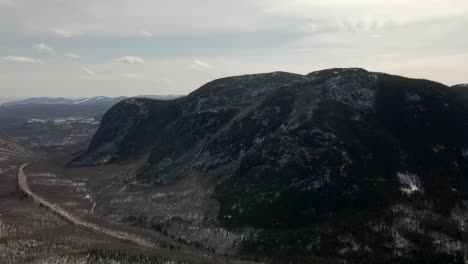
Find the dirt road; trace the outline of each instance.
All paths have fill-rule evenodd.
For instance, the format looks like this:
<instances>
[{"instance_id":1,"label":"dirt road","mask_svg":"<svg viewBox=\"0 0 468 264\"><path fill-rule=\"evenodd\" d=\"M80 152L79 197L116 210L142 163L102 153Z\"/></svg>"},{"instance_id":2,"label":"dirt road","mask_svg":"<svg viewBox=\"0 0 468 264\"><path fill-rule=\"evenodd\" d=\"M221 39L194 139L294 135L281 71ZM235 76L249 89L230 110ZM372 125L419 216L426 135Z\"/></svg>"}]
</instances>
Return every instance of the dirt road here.
<instances>
[{"instance_id":1,"label":"dirt road","mask_svg":"<svg viewBox=\"0 0 468 264\"><path fill-rule=\"evenodd\" d=\"M155 244L143 239L127 233L113 230L99 226L93 223L86 222L74 216L62 208L47 201L43 198L39 196L32 192L29 186L26 174L25 175L24 169L28 164L26 163L21 166L18 171L18 183L20 190L30 197L36 202L40 204L58 215L68 221L76 225L81 226L92 229L98 232L104 233L115 238L123 240L132 242L142 246L154 248L158 248Z\"/></svg>"},{"instance_id":2,"label":"dirt road","mask_svg":"<svg viewBox=\"0 0 468 264\"><path fill-rule=\"evenodd\" d=\"M164 249L159 247L157 244L136 235L103 227L93 223L87 222L73 215L62 208L49 202L43 198L32 192L28 183L27 176L23 169L28 165L28 163L21 165L18 171L18 183L20 190L37 203L43 206L49 210L55 213L64 219L76 225L91 229L94 231L99 232L124 241L131 242L144 247L156 249L165 251ZM211 263L249 263L251 262L231 261L209 254L203 251L182 251L186 258L196 260L202 260L202 262ZM177 253L181 254L182 252Z\"/></svg>"}]
</instances>

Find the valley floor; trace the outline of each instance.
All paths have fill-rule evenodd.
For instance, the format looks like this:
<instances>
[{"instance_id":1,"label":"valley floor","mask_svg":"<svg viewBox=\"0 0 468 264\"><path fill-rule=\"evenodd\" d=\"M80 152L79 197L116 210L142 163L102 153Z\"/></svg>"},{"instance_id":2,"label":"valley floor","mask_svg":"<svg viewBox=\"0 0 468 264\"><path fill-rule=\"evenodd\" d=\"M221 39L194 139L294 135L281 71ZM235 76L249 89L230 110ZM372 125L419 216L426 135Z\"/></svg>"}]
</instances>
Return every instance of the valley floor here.
<instances>
[{"instance_id":1,"label":"valley floor","mask_svg":"<svg viewBox=\"0 0 468 264\"><path fill-rule=\"evenodd\" d=\"M117 221L112 222L112 212L108 212L97 204L101 202L99 195L88 189L87 180L95 174L88 171L74 171L82 176L66 177L63 173L65 169L59 166L60 161L35 160L26 171L32 190L55 206L59 206L74 216L92 224L128 237L137 237L145 241L151 241L151 246L147 246L94 230L86 226L74 224L54 213L49 209L34 202L32 198L28 197L18 188L17 175L19 168L27 160L17 159L5 159L0 165L0 263L151 263L237 263L214 255L210 252L177 241L159 232L135 228Z\"/></svg>"}]
</instances>

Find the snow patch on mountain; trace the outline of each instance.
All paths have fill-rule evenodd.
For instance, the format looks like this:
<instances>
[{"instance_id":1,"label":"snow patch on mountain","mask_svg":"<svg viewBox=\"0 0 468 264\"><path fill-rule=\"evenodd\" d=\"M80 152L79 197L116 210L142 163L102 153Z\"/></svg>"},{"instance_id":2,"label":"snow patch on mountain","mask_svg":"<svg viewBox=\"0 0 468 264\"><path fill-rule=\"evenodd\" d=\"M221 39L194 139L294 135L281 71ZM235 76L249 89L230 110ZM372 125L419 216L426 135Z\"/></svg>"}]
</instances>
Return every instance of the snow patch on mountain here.
<instances>
[{"instance_id":1,"label":"snow patch on mountain","mask_svg":"<svg viewBox=\"0 0 468 264\"><path fill-rule=\"evenodd\" d=\"M416 192L422 192L421 184L419 179L417 175L406 172L398 172L397 175L399 179L401 185L400 190L404 193L408 195L410 195Z\"/></svg>"}]
</instances>

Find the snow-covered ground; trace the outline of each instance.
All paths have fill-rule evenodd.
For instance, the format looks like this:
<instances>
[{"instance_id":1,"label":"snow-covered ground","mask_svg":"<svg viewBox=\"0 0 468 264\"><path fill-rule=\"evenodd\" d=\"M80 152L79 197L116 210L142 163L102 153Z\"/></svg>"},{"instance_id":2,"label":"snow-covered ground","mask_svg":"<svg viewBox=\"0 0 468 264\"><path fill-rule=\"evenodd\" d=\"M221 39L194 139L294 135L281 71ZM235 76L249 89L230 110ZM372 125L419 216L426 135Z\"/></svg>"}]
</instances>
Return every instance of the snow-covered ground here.
<instances>
[{"instance_id":1,"label":"snow-covered ground","mask_svg":"<svg viewBox=\"0 0 468 264\"><path fill-rule=\"evenodd\" d=\"M40 123L42 124L53 123L56 125L68 124L77 123L83 123L95 125L95 124L99 124L99 120L98 122L95 118L89 117L63 117L65 118L47 119L40 119L36 118L30 119L26 122L31 123Z\"/></svg>"}]
</instances>

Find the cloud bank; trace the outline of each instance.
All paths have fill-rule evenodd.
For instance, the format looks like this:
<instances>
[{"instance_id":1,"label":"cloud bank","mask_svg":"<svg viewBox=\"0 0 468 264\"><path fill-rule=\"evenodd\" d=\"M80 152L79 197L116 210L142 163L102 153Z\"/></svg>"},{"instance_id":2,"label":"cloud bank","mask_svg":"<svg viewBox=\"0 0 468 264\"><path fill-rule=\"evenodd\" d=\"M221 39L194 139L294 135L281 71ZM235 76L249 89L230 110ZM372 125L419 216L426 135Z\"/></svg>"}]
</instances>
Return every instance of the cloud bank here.
<instances>
[{"instance_id":1,"label":"cloud bank","mask_svg":"<svg viewBox=\"0 0 468 264\"><path fill-rule=\"evenodd\" d=\"M90 96L94 94L122 95L130 93L149 94L156 93L185 94L216 78L234 75L282 70L304 74L316 70L333 67L361 67L372 70L435 80L449 85L468 82L468 33L468 0L330 0L324 1L302 0L240 0L236 1L218 0L138 0L87 0L75 1L53 0L0 0L0 73L0 87L15 87L5 92L11 94L4 96L53 95ZM139 79L138 84L130 86L123 79ZM23 67L24 64L43 64L43 67Z\"/></svg>"}]
</instances>

